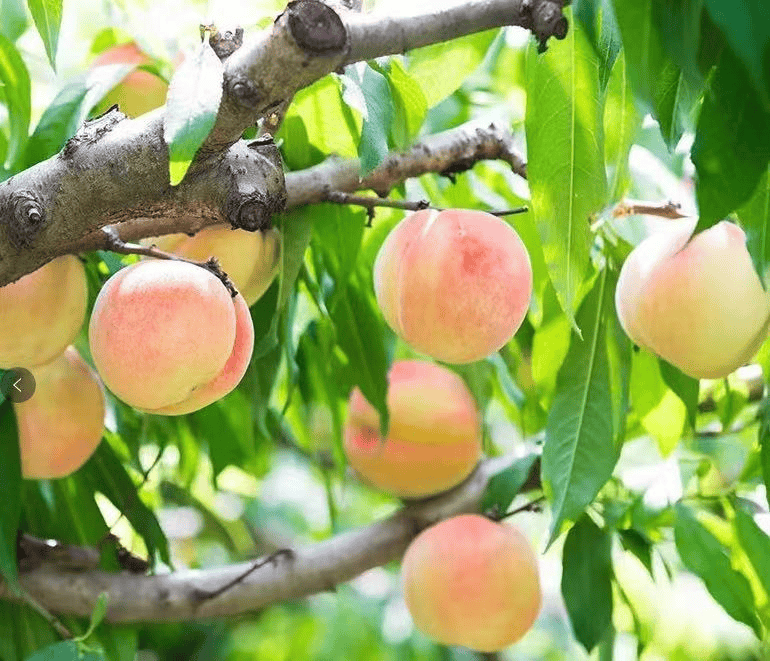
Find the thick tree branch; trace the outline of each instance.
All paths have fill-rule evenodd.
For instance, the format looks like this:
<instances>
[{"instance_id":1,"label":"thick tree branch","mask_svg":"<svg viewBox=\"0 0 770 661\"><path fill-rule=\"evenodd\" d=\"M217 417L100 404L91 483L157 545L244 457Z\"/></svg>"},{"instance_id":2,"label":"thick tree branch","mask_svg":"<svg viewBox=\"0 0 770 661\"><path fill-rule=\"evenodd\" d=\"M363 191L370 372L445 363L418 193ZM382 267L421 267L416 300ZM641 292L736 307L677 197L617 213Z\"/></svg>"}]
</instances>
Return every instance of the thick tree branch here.
<instances>
[{"instance_id":1,"label":"thick tree branch","mask_svg":"<svg viewBox=\"0 0 770 661\"><path fill-rule=\"evenodd\" d=\"M143 238L176 232L193 233L208 225L222 222L221 214L207 202L199 201L201 213L180 213L191 194L184 187L189 186L194 189L198 182L218 199L227 199L226 188L213 172L184 184L165 201L160 191L155 211L148 215L144 207L135 219L118 201L125 199L127 205L140 194L122 188L120 181L104 181L94 172L90 189L100 189L102 194L95 196L78 194L78 177L61 177L58 190L50 191L50 195L77 201L79 213L73 217L55 208L50 212L59 219L37 238L36 243L12 261L0 261L0 285L19 277L55 256L101 249L110 250L114 244L101 228L104 223L102 210L112 194L118 207L106 217L129 217L114 226L123 241L136 241ZM481 160L502 159L521 175L525 174L526 166L514 148L512 136L500 127L468 124L427 138L404 153L394 154L362 180L359 175L359 160L331 158L318 166L286 175L285 186L288 208L323 201L330 190L345 192L373 189L382 195L406 179L430 172L461 171ZM238 190L232 182L244 180L241 189L247 193L253 189L247 177L253 177L283 195L283 175L275 166L274 148L271 143L259 145L257 152L238 142L219 162L216 173L225 173L232 190ZM264 207L257 206L244 208L260 210ZM49 195L49 190L41 190L41 195ZM56 181L56 176L51 174L50 181Z\"/></svg>"},{"instance_id":2,"label":"thick tree branch","mask_svg":"<svg viewBox=\"0 0 770 661\"><path fill-rule=\"evenodd\" d=\"M101 592L109 593L108 620L114 622L157 621L177 621L242 614L276 603L303 597L333 588L371 568L399 559L412 539L420 530L450 516L478 511L489 478L511 463L510 457L483 461L468 479L454 490L428 500L407 504L403 509L381 522L276 556L273 561L251 571L252 563L241 563L212 569L180 571L165 575L143 576L127 573L111 573L99 570L69 571L44 565L20 575L22 588L50 612L89 616ZM0 598L13 598L9 590L0 582ZM232 587L219 594L220 588L232 583Z\"/></svg>"},{"instance_id":3,"label":"thick tree branch","mask_svg":"<svg viewBox=\"0 0 770 661\"><path fill-rule=\"evenodd\" d=\"M178 219L193 219L199 226L226 221L248 228L263 225L283 199L270 146L254 147L237 142L245 129L283 106L297 91L345 65L361 59L386 55L504 25L517 25L531 28L542 42L550 35L563 36L562 0L469 0L464 5L430 10L410 16L363 15L340 6L338 10L316 0L294 0L268 31L245 38L243 45L226 58L223 98L215 126L182 184L172 189L168 184L168 154L163 138L163 108L132 121L115 111L89 123L57 155L0 184L0 286L34 270L57 255L106 246L99 243L99 228L137 218L148 219L146 237L181 229L175 224ZM386 177L370 186L379 192L388 189L396 179Z\"/></svg>"}]
</instances>

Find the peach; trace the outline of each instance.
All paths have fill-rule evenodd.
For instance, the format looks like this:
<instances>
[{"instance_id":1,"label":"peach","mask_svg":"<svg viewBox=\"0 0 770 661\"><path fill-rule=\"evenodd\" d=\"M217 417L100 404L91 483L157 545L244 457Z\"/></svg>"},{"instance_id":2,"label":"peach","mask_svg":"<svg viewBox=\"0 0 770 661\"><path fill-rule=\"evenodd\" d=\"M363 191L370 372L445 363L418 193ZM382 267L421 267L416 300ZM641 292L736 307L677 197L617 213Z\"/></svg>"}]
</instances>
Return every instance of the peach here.
<instances>
[{"instance_id":1,"label":"peach","mask_svg":"<svg viewBox=\"0 0 770 661\"><path fill-rule=\"evenodd\" d=\"M74 339L83 325L87 309L87 283L84 266L76 256L67 255L55 259L15 282L0 288L0 368L31 367L49 362L62 353Z\"/></svg>"},{"instance_id":2,"label":"peach","mask_svg":"<svg viewBox=\"0 0 770 661\"><path fill-rule=\"evenodd\" d=\"M500 349L518 330L527 312L532 290L532 272L528 253L517 233L507 224L493 215L478 211L453 209L444 211L424 210L408 215L390 233L380 249L374 265L374 282L376 298L386 321L403 340L415 349L439 360L450 363L467 363L482 359Z\"/></svg>"},{"instance_id":3,"label":"peach","mask_svg":"<svg viewBox=\"0 0 770 661\"><path fill-rule=\"evenodd\" d=\"M135 69L126 76L123 81L106 95L102 103L107 107L117 103L121 111L129 117L136 117L165 104L168 86L164 80L145 70ZM93 62L93 66L116 64L136 65L137 67L150 64L151 60L135 43L131 42L115 46L101 53Z\"/></svg>"},{"instance_id":4,"label":"peach","mask_svg":"<svg viewBox=\"0 0 770 661\"><path fill-rule=\"evenodd\" d=\"M619 319L628 336L638 345L653 352L694 378L720 378L726 376L751 358L766 337L770 320L770 294L764 291L746 247L746 238L742 229L731 222L723 221L692 237L697 218L672 223L672 228L651 235L637 246L623 263L616 290L616 307Z\"/></svg>"},{"instance_id":5,"label":"peach","mask_svg":"<svg viewBox=\"0 0 770 661\"><path fill-rule=\"evenodd\" d=\"M22 472L24 477L30 479L49 479L65 477L80 468L96 450L102 438L105 410L104 397L101 384L96 374L85 362L71 345L59 357L47 364L30 369L36 381L35 394L26 402L13 404L18 424Z\"/></svg>"},{"instance_id":6,"label":"peach","mask_svg":"<svg viewBox=\"0 0 770 661\"><path fill-rule=\"evenodd\" d=\"M250 232L238 229L232 229L225 225L215 225L202 229L192 237L182 234L174 234L148 239L143 243L156 245L160 249L197 261L204 261L215 255L221 266L231 279L236 288L243 296L249 307L255 303L269 287L278 272L280 255L280 233L275 229L264 231Z\"/></svg>"},{"instance_id":7,"label":"peach","mask_svg":"<svg viewBox=\"0 0 770 661\"><path fill-rule=\"evenodd\" d=\"M248 308L240 293L234 299L216 276L205 269L185 262L150 260L140 262L119 271L106 282L96 299L89 328L89 338L94 363L105 384L116 396L137 409L164 415L178 415L198 410L229 393L241 380L249 363L255 335Z\"/></svg>"},{"instance_id":8,"label":"peach","mask_svg":"<svg viewBox=\"0 0 770 661\"><path fill-rule=\"evenodd\" d=\"M402 562L402 583L405 600L416 627L431 639L446 645L460 645L482 652L498 651L518 641L533 625L541 607L541 590L536 556L526 537L515 527L493 522L479 515L460 515L441 522L421 532L408 547Z\"/></svg>"},{"instance_id":9,"label":"peach","mask_svg":"<svg viewBox=\"0 0 770 661\"><path fill-rule=\"evenodd\" d=\"M461 378L448 369L424 361L402 361L394 364L389 374L389 386L387 401L390 417L389 436L383 440L379 431L379 415L356 387L351 395L344 432L344 449L350 464L365 481L378 488L398 496L412 498L424 497L445 491L457 485L470 474L480 458L480 419L474 399Z\"/></svg>"}]
</instances>

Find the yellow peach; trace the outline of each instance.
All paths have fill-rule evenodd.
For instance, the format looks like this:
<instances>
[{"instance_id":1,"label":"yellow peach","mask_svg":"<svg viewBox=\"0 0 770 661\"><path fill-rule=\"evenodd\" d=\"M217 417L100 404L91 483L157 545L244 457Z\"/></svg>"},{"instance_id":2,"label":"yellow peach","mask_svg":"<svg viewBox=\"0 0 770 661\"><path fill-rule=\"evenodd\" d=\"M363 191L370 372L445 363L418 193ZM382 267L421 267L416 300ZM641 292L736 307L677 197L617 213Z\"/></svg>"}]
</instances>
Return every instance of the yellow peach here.
<instances>
[{"instance_id":1,"label":"yellow peach","mask_svg":"<svg viewBox=\"0 0 770 661\"><path fill-rule=\"evenodd\" d=\"M532 290L532 273L528 253L517 233L507 224L493 215L477 211L453 209L443 211L425 210L410 214L395 227L383 243L374 264L374 286L378 303L387 322L402 339L416 350L448 363L467 363L482 359L500 349L518 330L527 312Z\"/></svg>"},{"instance_id":2,"label":"yellow peach","mask_svg":"<svg viewBox=\"0 0 770 661\"><path fill-rule=\"evenodd\" d=\"M692 237L697 218L673 222L671 229L657 232L640 243L627 258L621 270L616 290L616 307L619 319L628 336L638 345L648 349L694 378L720 378L726 376L751 358L765 339L770 321L770 294L764 290L747 251L745 234L741 228L731 222L723 221Z\"/></svg>"},{"instance_id":3,"label":"yellow peach","mask_svg":"<svg viewBox=\"0 0 770 661\"><path fill-rule=\"evenodd\" d=\"M387 402L390 415L389 436L383 441L379 431L379 414L356 388L351 395L344 432L344 449L350 464L364 480L378 488L395 495L411 498L424 497L445 491L457 485L470 474L480 458L480 419L474 399L460 377L444 367L421 361L402 361L394 364L390 372Z\"/></svg>"},{"instance_id":4,"label":"yellow peach","mask_svg":"<svg viewBox=\"0 0 770 661\"><path fill-rule=\"evenodd\" d=\"M460 645L482 652L498 651L518 641L533 625L541 607L541 590L536 556L527 539L517 528L493 522L479 515L460 515L441 522L421 532L408 547L402 562L402 583L405 600L416 627L428 637L444 645Z\"/></svg>"},{"instance_id":5,"label":"yellow peach","mask_svg":"<svg viewBox=\"0 0 770 661\"><path fill-rule=\"evenodd\" d=\"M168 415L184 414L199 409L226 395L238 384L248 365L253 347L254 330L247 306L240 294L233 298L217 277L205 269L188 263L150 259L122 269L105 283L95 303L89 330L89 337L94 363L105 384L116 396L137 409Z\"/></svg>"},{"instance_id":6,"label":"yellow peach","mask_svg":"<svg viewBox=\"0 0 770 661\"><path fill-rule=\"evenodd\" d=\"M269 287L278 272L280 255L280 233L275 229L264 231L249 232L224 225L214 225L203 229L192 237L182 234L173 234L147 240L146 244L154 244L160 249L196 261L204 261L213 256L217 258L222 268L228 275L237 289L243 296L248 306L253 305Z\"/></svg>"},{"instance_id":7,"label":"yellow peach","mask_svg":"<svg viewBox=\"0 0 770 661\"><path fill-rule=\"evenodd\" d=\"M34 395L26 402L13 404L18 425L22 471L24 477L30 479L48 479L65 477L80 468L94 452L101 441L105 414L104 397L101 384L96 374L85 362L71 345L64 353L48 364L35 367L30 370L35 378L36 388Z\"/></svg>"},{"instance_id":8,"label":"yellow peach","mask_svg":"<svg viewBox=\"0 0 770 661\"><path fill-rule=\"evenodd\" d=\"M62 353L77 335L85 320L87 305L87 282L83 264L76 256L68 255L55 259L15 282L0 288L0 368L31 367L49 362Z\"/></svg>"}]
</instances>

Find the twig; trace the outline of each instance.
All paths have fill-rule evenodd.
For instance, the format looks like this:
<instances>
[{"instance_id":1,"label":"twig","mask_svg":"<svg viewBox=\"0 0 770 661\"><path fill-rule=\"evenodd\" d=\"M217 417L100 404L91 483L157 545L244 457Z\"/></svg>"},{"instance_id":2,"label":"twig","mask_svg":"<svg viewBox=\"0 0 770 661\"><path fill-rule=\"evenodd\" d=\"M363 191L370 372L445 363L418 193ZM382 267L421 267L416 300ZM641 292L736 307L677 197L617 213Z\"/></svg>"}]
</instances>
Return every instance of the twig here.
<instances>
[{"instance_id":1,"label":"twig","mask_svg":"<svg viewBox=\"0 0 770 661\"><path fill-rule=\"evenodd\" d=\"M203 601L214 599L236 586L244 580L256 570L268 564L272 564L277 567L277 560L280 556L284 556L290 559L294 558L294 551L290 549L279 549L263 559L257 560L244 572L216 590L212 591L208 591L197 589L194 592L195 598L202 602Z\"/></svg>"},{"instance_id":2,"label":"twig","mask_svg":"<svg viewBox=\"0 0 770 661\"><path fill-rule=\"evenodd\" d=\"M184 262L206 269L220 280L233 298L239 293L227 274L222 269L217 259L212 257L202 262L189 259L158 249L155 245L149 246L125 242L121 239L113 226L107 226L101 230L107 238L109 250L119 254L144 256L159 259Z\"/></svg>"},{"instance_id":3,"label":"twig","mask_svg":"<svg viewBox=\"0 0 770 661\"><path fill-rule=\"evenodd\" d=\"M612 211L612 216L616 218L626 217L636 215L650 215L670 219L679 219L688 217L687 215L680 212L681 205L670 201L663 204L659 204L626 200L619 203Z\"/></svg>"},{"instance_id":4,"label":"twig","mask_svg":"<svg viewBox=\"0 0 770 661\"><path fill-rule=\"evenodd\" d=\"M391 208L412 211L431 209L438 211L446 211L444 208L431 206L428 200L413 201L354 195L339 191L328 191L325 195L325 201L338 204L361 206L369 210L377 208ZM525 213L530 210L525 206L519 208L504 210L491 210L486 213L497 216L504 216Z\"/></svg>"},{"instance_id":5,"label":"twig","mask_svg":"<svg viewBox=\"0 0 770 661\"><path fill-rule=\"evenodd\" d=\"M63 625L63 623L38 602L27 592L23 590L22 595L22 600L29 606L45 619L48 624L64 639L70 639L74 638L73 633Z\"/></svg>"},{"instance_id":6,"label":"twig","mask_svg":"<svg viewBox=\"0 0 770 661\"><path fill-rule=\"evenodd\" d=\"M501 521L515 515L526 511L531 512L537 512L542 510L542 505L546 499L544 495L542 495L529 502L511 511L506 512L502 514L490 516L487 517L496 521Z\"/></svg>"}]
</instances>

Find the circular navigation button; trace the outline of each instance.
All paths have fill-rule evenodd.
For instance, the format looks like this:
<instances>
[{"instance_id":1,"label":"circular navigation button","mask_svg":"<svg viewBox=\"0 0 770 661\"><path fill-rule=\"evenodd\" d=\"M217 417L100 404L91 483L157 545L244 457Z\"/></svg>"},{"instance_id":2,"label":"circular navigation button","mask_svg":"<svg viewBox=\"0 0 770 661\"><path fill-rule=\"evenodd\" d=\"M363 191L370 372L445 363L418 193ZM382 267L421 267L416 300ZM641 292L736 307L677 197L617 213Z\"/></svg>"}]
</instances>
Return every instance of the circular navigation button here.
<instances>
[{"instance_id":1,"label":"circular navigation button","mask_svg":"<svg viewBox=\"0 0 770 661\"><path fill-rule=\"evenodd\" d=\"M36 383L34 377L30 371L24 368L13 368L5 372L0 382L0 392L14 403L21 403L26 401L32 397L36 388Z\"/></svg>"}]
</instances>

